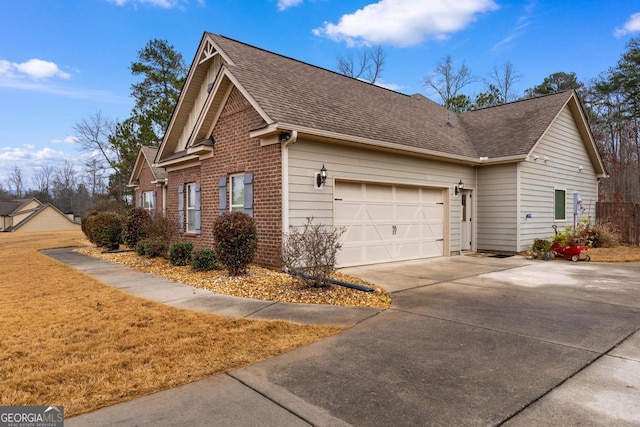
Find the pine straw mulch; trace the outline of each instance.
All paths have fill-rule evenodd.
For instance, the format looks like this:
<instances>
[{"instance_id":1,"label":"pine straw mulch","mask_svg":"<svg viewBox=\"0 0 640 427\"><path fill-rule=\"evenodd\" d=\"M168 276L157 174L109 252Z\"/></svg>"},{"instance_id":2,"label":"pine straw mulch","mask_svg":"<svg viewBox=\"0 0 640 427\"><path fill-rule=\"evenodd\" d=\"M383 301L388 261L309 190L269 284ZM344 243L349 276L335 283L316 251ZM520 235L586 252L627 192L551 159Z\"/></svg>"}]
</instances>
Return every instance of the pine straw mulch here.
<instances>
[{"instance_id":1,"label":"pine straw mulch","mask_svg":"<svg viewBox=\"0 0 640 427\"><path fill-rule=\"evenodd\" d=\"M135 269L199 288L206 289L216 293L248 298L280 302L322 304L358 307L388 308L391 303L391 297L387 291L376 285L355 277L336 272L332 278L346 282L368 286L374 288L375 292L366 292L335 285L319 288L306 286L299 280L287 274L252 265L246 275L231 277L225 269L202 272L193 271L189 266L180 267L171 265L166 259L142 257L133 252L104 253L100 248L91 246L76 249L76 251L90 256L125 265Z\"/></svg>"}]
</instances>

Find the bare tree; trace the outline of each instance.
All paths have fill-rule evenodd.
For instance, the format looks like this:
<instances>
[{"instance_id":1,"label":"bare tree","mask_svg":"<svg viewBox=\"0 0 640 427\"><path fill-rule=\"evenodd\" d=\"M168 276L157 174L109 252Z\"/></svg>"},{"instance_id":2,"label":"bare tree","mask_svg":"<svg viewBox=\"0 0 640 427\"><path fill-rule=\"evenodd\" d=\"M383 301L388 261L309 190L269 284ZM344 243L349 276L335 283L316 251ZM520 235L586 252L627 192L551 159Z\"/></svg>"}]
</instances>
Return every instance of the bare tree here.
<instances>
[{"instance_id":1,"label":"bare tree","mask_svg":"<svg viewBox=\"0 0 640 427\"><path fill-rule=\"evenodd\" d=\"M83 118L73 126L74 130L82 151L90 153L98 153L110 167L115 171L120 160L118 151L113 149L110 139L114 132L115 128L115 123L113 120L103 117L101 112L97 111L93 115Z\"/></svg>"},{"instance_id":2,"label":"bare tree","mask_svg":"<svg viewBox=\"0 0 640 427\"><path fill-rule=\"evenodd\" d=\"M55 169L55 173L53 189L55 205L57 207L65 212L73 212L75 207L74 204L74 199L77 183L77 173L72 162L65 160L63 164Z\"/></svg>"},{"instance_id":3,"label":"bare tree","mask_svg":"<svg viewBox=\"0 0 640 427\"><path fill-rule=\"evenodd\" d=\"M120 168L122 161L121 151L116 148L113 143L116 130L116 124L113 120L105 118L99 111L90 116L83 118L73 126L75 132L82 151L95 155L102 159L114 173L118 182L116 198L120 202L123 198L123 192L124 178L120 172Z\"/></svg>"},{"instance_id":4,"label":"bare tree","mask_svg":"<svg viewBox=\"0 0 640 427\"><path fill-rule=\"evenodd\" d=\"M471 73L468 67L464 63L455 71L452 58L449 54L439 63L432 74L424 78L423 83L425 86L435 91L441 98L445 107L450 108L453 100L460 95L460 91L466 86L477 80Z\"/></svg>"},{"instance_id":5,"label":"bare tree","mask_svg":"<svg viewBox=\"0 0 640 427\"><path fill-rule=\"evenodd\" d=\"M42 166L36 170L34 172L31 178L32 183L36 191L41 194L49 194L51 190L51 186L54 173L54 166Z\"/></svg>"},{"instance_id":6,"label":"bare tree","mask_svg":"<svg viewBox=\"0 0 640 427\"><path fill-rule=\"evenodd\" d=\"M23 178L22 171L17 165L13 165L13 166L8 178L9 188L14 190L15 198L21 198L24 190L23 185Z\"/></svg>"},{"instance_id":7,"label":"bare tree","mask_svg":"<svg viewBox=\"0 0 640 427\"><path fill-rule=\"evenodd\" d=\"M103 194L105 191L105 178L104 174L105 170L104 163L96 156L91 156L84 164L85 179L87 183L88 189L92 198L99 194Z\"/></svg>"},{"instance_id":8,"label":"bare tree","mask_svg":"<svg viewBox=\"0 0 640 427\"><path fill-rule=\"evenodd\" d=\"M488 82L486 82L488 86L494 85L498 90L503 102L511 102L518 98L514 91L514 86L520 79L522 76L515 71L512 63L506 62L500 67L495 66L489 76Z\"/></svg>"},{"instance_id":9,"label":"bare tree","mask_svg":"<svg viewBox=\"0 0 640 427\"><path fill-rule=\"evenodd\" d=\"M374 84L379 80L386 61L386 55L381 45L364 48L357 52L355 58L352 51L348 51L344 56L337 56L337 67L339 72L350 77L363 80Z\"/></svg>"}]
</instances>

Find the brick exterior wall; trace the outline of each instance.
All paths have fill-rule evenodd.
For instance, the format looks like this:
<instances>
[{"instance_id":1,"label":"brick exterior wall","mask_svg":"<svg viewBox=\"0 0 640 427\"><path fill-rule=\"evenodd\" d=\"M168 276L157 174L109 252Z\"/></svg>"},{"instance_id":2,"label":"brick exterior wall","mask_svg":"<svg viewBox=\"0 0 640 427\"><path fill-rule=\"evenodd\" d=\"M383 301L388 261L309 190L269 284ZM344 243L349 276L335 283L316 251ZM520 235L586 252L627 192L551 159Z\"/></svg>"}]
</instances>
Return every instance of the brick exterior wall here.
<instances>
[{"instance_id":1,"label":"brick exterior wall","mask_svg":"<svg viewBox=\"0 0 640 427\"><path fill-rule=\"evenodd\" d=\"M140 185L135 189L134 200L134 207L142 207L140 202L142 193L149 191L156 191L156 213L162 213L163 200L162 187L151 183L155 178L152 173L148 162L145 160L140 170L139 178Z\"/></svg>"},{"instance_id":2,"label":"brick exterior wall","mask_svg":"<svg viewBox=\"0 0 640 427\"><path fill-rule=\"evenodd\" d=\"M218 181L220 177L238 173L253 173L254 214L258 235L258 247L256 264L270 268L278 269L282 267L281 251L282 241L281 146L277 144L261 147L259 139L249 138L249 132L261 124L263 120L238 90L234 88L213 131L215 142L212 158L202 160L199 165L168 172L168 184L167 205L168 215L178 216L178 186L193 182L201 182L201 235L185 233L184 237L195 245L213 247L213 224L219 213L219 196ZM229 179L226 197L229 198Z\"/></svg>"}]
</instances>

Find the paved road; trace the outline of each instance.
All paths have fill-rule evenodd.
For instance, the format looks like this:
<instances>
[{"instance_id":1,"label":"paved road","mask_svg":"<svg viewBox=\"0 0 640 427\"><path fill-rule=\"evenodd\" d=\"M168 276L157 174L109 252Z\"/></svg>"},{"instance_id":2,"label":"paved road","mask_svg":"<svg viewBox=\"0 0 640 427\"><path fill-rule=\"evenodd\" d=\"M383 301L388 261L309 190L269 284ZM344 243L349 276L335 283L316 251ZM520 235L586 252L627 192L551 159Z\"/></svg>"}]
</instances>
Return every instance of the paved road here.
<instances>
[{"instance_id":1,"label":"paved road","mask_svg":"<svg viewBox=\"0 0 640 427\"><path fill-rule=\"evenodd\" d=\"M485 426L491 425L528 426L640 425L640 264L609 264L531 261L516 257L504 259L468 256L349 269L348 272L377 282L393 291L393 308L371 316L341 334L266 361L211 378L67 420L67 426L114 425L443 425Z\"/></svg>"}]
</instances>

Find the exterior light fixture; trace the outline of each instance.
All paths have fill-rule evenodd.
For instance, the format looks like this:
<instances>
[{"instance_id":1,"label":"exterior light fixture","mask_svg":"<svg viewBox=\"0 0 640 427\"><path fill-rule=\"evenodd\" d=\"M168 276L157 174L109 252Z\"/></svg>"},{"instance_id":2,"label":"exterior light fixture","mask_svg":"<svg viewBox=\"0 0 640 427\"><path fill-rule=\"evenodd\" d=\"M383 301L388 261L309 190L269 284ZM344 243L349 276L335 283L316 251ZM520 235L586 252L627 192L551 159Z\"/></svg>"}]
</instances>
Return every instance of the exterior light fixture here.
<instances>
[{"instance_id":1,"label":"exterior light fixture","mask_svg":"<svg viewBox=\"0 0 640 427\"><path fill-rule=\"evenodd\" d=\"M454 186L454 192L456 196L464 189L464 185L462 181L460 179L459 183Z\"/></svg>"},{"instance_id":2,"label":"exterior light fixture","mask_svg":"<svg viewBox=\"0 0 640 427\"><path fill-rule=\"evenodd\" d=\"M324 164L320 170L319 174L316 175L316 184L318 188L322 187L325 184L327 176L327 170Z\"/></svg>"}]
</instances>

